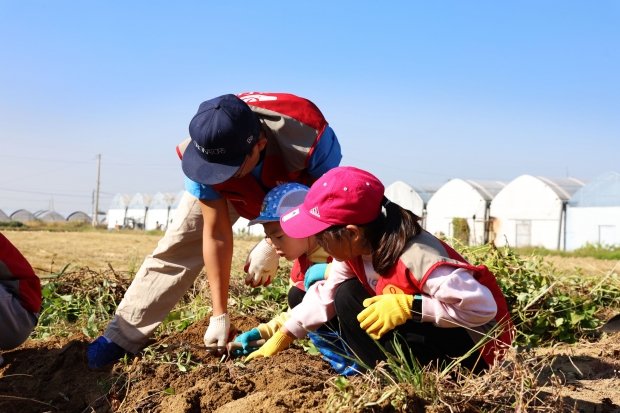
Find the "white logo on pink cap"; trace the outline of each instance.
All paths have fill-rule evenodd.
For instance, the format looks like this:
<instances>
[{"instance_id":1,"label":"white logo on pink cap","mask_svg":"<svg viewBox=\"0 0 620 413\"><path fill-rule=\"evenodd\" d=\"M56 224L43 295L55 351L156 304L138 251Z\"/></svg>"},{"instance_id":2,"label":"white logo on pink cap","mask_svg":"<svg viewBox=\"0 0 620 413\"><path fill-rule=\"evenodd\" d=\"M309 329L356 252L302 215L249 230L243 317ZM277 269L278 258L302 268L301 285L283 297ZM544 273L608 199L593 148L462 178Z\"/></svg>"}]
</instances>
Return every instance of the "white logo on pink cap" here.
<instances>
[{"instance_id":1,"label":"white logo on pink cap","mask_svg":"<svg viewBox=\"0 0 620 413\"><path fill-rule=\"evenodd\" d=\"M285 222L299 214L300 212L299 208L297 208L295 209L283 216L282 217L282 222Z\"/></svg>"},{"instance_id":2,"label":"white logo on pink cap","mask_svg":"<svg viewBox=\"0 0 620 413\"><path fill-rule=\"evenodd\" d=\"M320 218L320 215L318 207L316 207L312 208L309 212L311 214L319 218Z\"/></svg>"}]
</instances>

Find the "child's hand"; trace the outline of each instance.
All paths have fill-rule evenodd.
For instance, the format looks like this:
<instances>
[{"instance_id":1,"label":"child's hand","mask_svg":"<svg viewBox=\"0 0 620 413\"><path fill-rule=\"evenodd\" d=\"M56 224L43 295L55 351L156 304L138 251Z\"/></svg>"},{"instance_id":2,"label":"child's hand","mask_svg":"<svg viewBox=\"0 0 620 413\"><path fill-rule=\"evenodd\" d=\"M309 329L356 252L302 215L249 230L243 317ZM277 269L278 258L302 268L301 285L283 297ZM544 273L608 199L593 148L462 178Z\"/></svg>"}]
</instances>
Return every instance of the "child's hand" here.
<instances>
[{"instance_id":1,"label":"child's hand","mask_svg":"<svg viewBox=\"0 0 620 413\"><path fill-rule=\"evenodd\" d=\"M250 342L254 341L261 340L261 335L258 329L255 328L253 329L241 334L235 338L234 342L238 342L242 344L243 347L242 350L234 350L232 353L234 356L247 355L259 349L261 347L250 347Z\"/></svg>"},{"instance_id":2,"label":"child's hand","mask_svg":"<svg viewBox=\"0 0 620 413\"><path fill-rule=\"evenodd\" d=\"M412 319L412 307L414 296L406 294L385 294L372 297L364 300L363 304L366 308L358 314L357 318L361 326L370 336L376 340L396 327L405 323L407 320Z\"/></svg>"},{"instance_id":3,"label":"child's hand","mask_svg":"<svg viewBox=\"0 0 620 413\"><path fill-rule=\"evenodd\" d=\"M258 350L252 353L247 357L245 361L246 363L252 359L258 357L268 357L272 356L285 349L294 341L294 338L289 337L280 331L278 331Z\"/></svg>"},{"instance_id":4,"label":"child's hand","mask_svg":"<svg viewBox=\"0 0 620 413\"><path fill-rule=\"evenodd\" d=\"M247 273L245 283L253 287L257 287L261 285L266 286L275 278L279 262L279 257L275 248L264 239L263 238L252 250L249 254L244 267L244 271Z\"/></svg>"},{"instance_id":5,"label":"child's hand","mask_svg":"<svg viewBox=\"0 0 620 413\"><path fill-rule=\"evenodd\" d=\"M323 280L328 278L329 268L328 268L330 264L324 263L317 263L313 265L306 271L304 281L304 287L307 292L311 285L318 281Z\"/></svg>"}]
</instances>

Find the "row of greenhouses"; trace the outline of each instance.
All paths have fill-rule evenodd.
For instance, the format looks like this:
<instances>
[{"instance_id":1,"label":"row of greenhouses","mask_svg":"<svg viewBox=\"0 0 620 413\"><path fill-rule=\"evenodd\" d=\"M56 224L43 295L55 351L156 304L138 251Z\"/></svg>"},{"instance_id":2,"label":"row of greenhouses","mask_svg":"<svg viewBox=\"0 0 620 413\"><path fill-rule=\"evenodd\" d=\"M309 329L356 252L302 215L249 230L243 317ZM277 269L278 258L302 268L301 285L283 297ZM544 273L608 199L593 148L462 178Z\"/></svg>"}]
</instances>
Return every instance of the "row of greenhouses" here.
<instances>
[{"instance_id":1,"label":"row of greenhouses","mask_svg":"<svg viewBox=\"0 0 620 413\"><path fill-rule=\"evenodd\" d=\"M15 221L24 223L36 221L49 222L82 222L84 223L91 222L91 217L87 214L81 211L77 211L70 214L65 217L61 214L52 210L40 210L33 212L24 209L20 209L10 214L10 215L0 210L0 222L4 222Z\"/></svg>"},{"instance_id":2,"label":"row of greenhouses","mask_svg":"<svg viewBox=\"0 0 620 413\"><path fill-rule=\"evenodd\" d=\"M479 181L455 179L451 180L433 192L421 187L413 187L401 182L394 183L386 189L386 196L422 217L425 229L434 234L460 238L471 246L493 241L499 247L507 244L518 247L535 246L560 250L573 250L588 244L616 245L620 243L620 173L607 172L586 183L574 178L552 178L523 175L508 183L497 181Z\"/></svg>"},{"instance_id":3,"label":"row of greenhouses","mask_svg":"<svg viewBox=\"0 0 620 413\"><path fill-rule=\"evenodd\" d=\"M552 178L537 176L523 175L510 182L453 179L442 185L411 185L398 181L386 187L386 197L423 218L422 223L425 229L433 234L459 238L470 245L480 245L491 241L500 247L507 244L518 247L535 246L561 250L572 250L589 243L593 244L614 245L620 243L620 173L607 172L588 182L572 178ZM112 202L106 218L108 228L160 229L164 230L174 221L174 213L185 191L174 194L157 192L153 197L139 192L133 196L117 194ZM260 225L247 227L247 220L239 219L233 227L235 233L260 236L264 234Z\"/></svg>"},{"instance_id":4,"label":"row of greenhouses","mask_svg":"<svg viewBox=\"0 0 620 413\"><path fill-rule=\"evenodd\" d=\"M152 196L142 193L137 193L133 196L125 194L116 194L112 201L107 213L105 221L107 224L108 229L123 229L121 228L152 230L165 230L173 223L176 210L185 191L181 191L175 194L159 192ZM258 225L257 226L247 227L248 221L241 218L234 224L233 229L236 234L243 235L263 236L262 226Z\"/></svg>"}]
</instances>

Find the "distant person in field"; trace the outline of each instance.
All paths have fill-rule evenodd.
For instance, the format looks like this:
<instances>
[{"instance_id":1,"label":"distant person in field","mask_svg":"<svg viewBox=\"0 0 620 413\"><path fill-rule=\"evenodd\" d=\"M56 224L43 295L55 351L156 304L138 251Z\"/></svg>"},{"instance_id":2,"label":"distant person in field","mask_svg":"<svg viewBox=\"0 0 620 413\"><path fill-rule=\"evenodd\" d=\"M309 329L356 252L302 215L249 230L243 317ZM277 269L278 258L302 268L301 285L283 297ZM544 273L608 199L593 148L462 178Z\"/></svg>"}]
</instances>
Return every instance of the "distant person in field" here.
<instances>
[{"instance_id":1,"label":"distant person in field","mask_svg":"<svg viewBox=\"0 0 620 413\"><path fill-rule=\"evenodd\" d=\"M40 280L26 259L4 235L0 233L0 350L11 350L21 345L29 336L37 325L42 300ZM0 366L5 361L0 353Z\"/></svg>"},{"instance_id":2,"label":"distant person in field","mask_svg":"<svg viewBox=\"0 0 620 413\"><path fill-rule=\"evenodd\" d=\"M299 239L290 237L283 232L279 219L291 210L301 205L310 188L297 183L287 183L278 186L267 193L262 205L260 215L254 220L250 221L248 225L262 224L266 235L266 240L275 247L278 256L294 262L290 274L290 282L291 286L288 293L288 303L290 308L296 307L303 299L307 291L315 285L322 285L328 277L332 259L318 244L314 236ZM317 333L311 333L310 338L314 345L323 354L323 358L331 364L338 374L352 375L356 372L352 362L342 355L347 353L337 333L339 329L335 318L334 323L328 322L318 329ZM290 311L286 311L273 318L270 322L262 324L236 337L234 341L242 343L243 348L232 353L235 355L247 355L259 348L251 345L259 340L267 340L275 334L290 317Z\"/></svg>"},{"instance_id":3,"label":"distant person in field","mask_svg":"<svg viewBox=\"0 0 620 413\"><path fill-rule=\"evenodd\" d=\"M290 317L283 325L262 347L247 358L268 357L286 348L296 338L301 338L336 316L346 344L364 365L372 368L387 357L375 340L387 351L394 351L392 345L397 332L402 345L406 343L419 364L444 365L457 358L466 356L461 364L472 371L482 371L503 356L503 350L512 343L512 326L506 302L494 276L485 266L473 266L452 248L422 229L417 216L384 198L384 185L370 173L351 167L338 167L328 172L313 184L302 205L282 216L280 222L285 233L294 238L316 237L318 244L334 258L327 281L308 291L299 305L292 309ZM468 355L471 349L495 329L488 342Z\"/></svg>"},{"instance_id":4,"label":"distant person in field","mask_svg":"<svg viewBox=\"0 0 620 413\"><path fill-rule=\"evenodd\" d=\"M326 172L338 165L342 157L338 140L319 109L309 100L290 94L253 92L237 95L224 95L202 103L189 126L190 138L176 148L185 174L185 192L171 224L152 255L147 256L104 334L88 346L89 365L96 368L117 360L126 352L138 353L155 330L190 287L205 266L212 296L213 312L203 341L209 346L225 346L230 326L227 304L233 247L232 226L239 216L252 220L259 216L262 201L269 190L282 183L295 182L309 185ZM279 260L275 249L263 239L248 256L246 283L254 287L268 284L275 276Z\"/></svg>"}]
</instances>

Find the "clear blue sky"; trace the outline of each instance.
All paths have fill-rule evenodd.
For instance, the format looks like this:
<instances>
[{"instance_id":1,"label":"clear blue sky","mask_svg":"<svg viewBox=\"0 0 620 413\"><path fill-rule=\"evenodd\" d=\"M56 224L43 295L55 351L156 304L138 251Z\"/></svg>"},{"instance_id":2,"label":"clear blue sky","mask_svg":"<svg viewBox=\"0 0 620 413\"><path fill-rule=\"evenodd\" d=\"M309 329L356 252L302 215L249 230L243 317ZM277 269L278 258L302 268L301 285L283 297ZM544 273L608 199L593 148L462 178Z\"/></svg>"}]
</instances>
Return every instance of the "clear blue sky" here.
<instances>
[{"instance_id":1,"label":"clear blue sky","mask_svg":"<svg viewBox=\"0 0 620 413\"><path fill-rule=\"evenodd\" d=\"M46 209L52 197L57 212L91 211L91 198L96 176L96 154L102 154L102 209L106 209L113 194L181 190L184 181L174 146L188 136L187 125L201 102L221 94L248 91L281 91L305 96L318 105L342 142L345 163L372 171L387 184L397 180L418 184L446 182L449 178L511 180L523 173L555 177L567 175L587 179L609 170L620 171L620 3L616 1L373 2L139 1L0 1L0 210Z\"/></svg>"}]
</instances>

